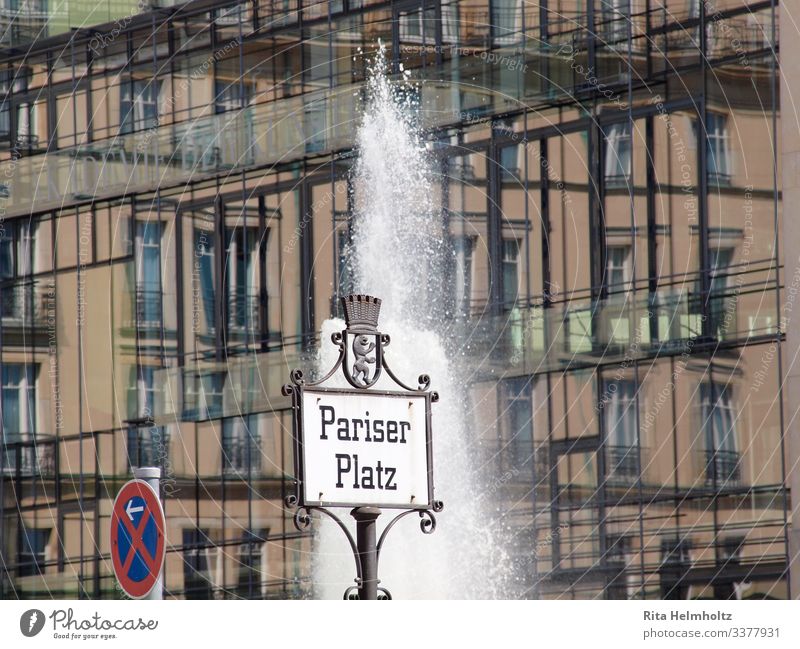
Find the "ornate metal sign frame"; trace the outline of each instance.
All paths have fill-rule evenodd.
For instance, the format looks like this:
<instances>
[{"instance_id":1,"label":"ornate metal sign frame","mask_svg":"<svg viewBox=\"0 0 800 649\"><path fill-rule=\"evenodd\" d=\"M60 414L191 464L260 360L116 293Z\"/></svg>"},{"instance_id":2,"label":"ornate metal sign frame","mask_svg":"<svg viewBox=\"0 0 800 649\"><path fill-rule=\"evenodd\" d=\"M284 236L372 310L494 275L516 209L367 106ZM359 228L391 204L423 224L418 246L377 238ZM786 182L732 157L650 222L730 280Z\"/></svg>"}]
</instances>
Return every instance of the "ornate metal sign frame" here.
<instances>
[{"instance_id":1,"label":"ornate metal sign frame","mask_svg":"<svg viewBox=\"0 0 800 649\"><path fill-rule=\"evenodd\" d=\"M431 379L426 373L418 376L418 387L414 388L401 381L386 362L384 350L390 343L390 336L377 330L381 299L366 295L350 295L341 299L345 314L346 330L332 334L331 340L339 348L339 356L332 368L319 381L307 382L302 371L295 368L290 375L290 383L283 386L282 393L292 398L295 493L286 497L287 506L296 509L294 520L296 528L302 532L310 526L312 511L317 511L333 519L346 535L353 551L356 563L356 586L345 590L344 599L391 599L390 591L378 586L377 565L379 555L389 531L399 519L416 512L420 515L420 526L423 533L430 534L436 529L435 513L443 511L443 502L434 499L431 406L440 399L438 393L430 390ZM425 404L427 475L428 492L426 500L417 504L401 504L379 505L388 509L405 509L389 522L376 543L375 522L381 512L378 506L365 503L346 503L309 499L305 493L303 405L304 393L310 391L359 396L366 394L390 397L423 397ZM356 520L358 540L356 541L343 521L327 508L332 507L355 507L351 513ZM401 390L372 390L384 371ZM324 386L340 369L352 390Z\"/></svg>"}]
</instances>

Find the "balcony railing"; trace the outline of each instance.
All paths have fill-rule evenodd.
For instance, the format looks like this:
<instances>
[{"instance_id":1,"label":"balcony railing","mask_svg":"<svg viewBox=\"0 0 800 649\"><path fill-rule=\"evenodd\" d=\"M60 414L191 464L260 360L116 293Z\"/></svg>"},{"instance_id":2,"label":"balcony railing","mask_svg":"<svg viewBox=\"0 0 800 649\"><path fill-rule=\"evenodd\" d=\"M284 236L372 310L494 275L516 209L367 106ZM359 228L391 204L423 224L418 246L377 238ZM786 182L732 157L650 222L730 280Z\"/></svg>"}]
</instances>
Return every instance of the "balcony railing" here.
<instances>
[{"instance_id":1,"label":"balcony railing","mask_svg":"<svg viewBox=\"0 0 800 649\"><path fill-rule=\"evenodd\" d=\"M226 475L236 475L261 474L262 449L259 442L255 437L245 438L224 439L222 449L223 471Z\"/></svg>"},{"instance_id":2,"label":"balcony railing","mask_svg":"<svg viewBox=\"0 0 800 649\"><path fill-rule=\"evenodd\" d=\"M0 289L0 312L4 325L15 325L27 327L45 324L47 319L48 300L56 301L54 297L48 298L51 294L51 290L47 285L29 282L25 282L11 286L7 286Z\"/></svg>"},{"instance_id":3,"label":"balcony railing","mask_svg":"<svg viewBox=\"0 0 800 649\"><path fill-rule=\"evenodd\" d=\"M147 328L151 327L160 328L162 320L163 298L161 290L137 289L136 294L136 321L139 327Z\"/></svg>"},{"instance_id":4,"label":"balcony railing","mask_svg":"<svg viewBox=\"0 0 800 649\"><path fill-rule=\"evenodd\" d=\"M260 302L259 295L238 290L232 291L228 294L228 328L235 331L258 331L260 322Z\"/></svg>"},{"instance_id":5,"label":"balcony railing","mask_svg":"<svg viewBox=\"0 0 800 649\"><path fill-rule=\"evenodd\" d=\"M614 483L632 483L639 479L640 475L640 465L639 450L637 447L625 446L606 446L607 472L609 482Z\"/></svg>"},{"instance_id":6,"label":"balcony railing","mask_svg":"<svg viewBox=\"0 0 800 649\"><path fill-rule=\"evenodd\" d=\"M706 484L710 486L714 485L718 486L734 486L739 484L741 480L741 456L737 451L717 450L705 450L705 466Z\"/></svg>"},{"instance_id":7,"label":"balcony railing","mask_svg":"<svg viewBox=\"0 0 800 649\"><path fill-rule=\"evenodd\" d=\"M55 475L56 453L56 442L53 436L36 435L35 439L15 442L6 443L2 448L3 455L2 472L3 476L26 477L49 476Z\"/></svg>"}]
</instances>

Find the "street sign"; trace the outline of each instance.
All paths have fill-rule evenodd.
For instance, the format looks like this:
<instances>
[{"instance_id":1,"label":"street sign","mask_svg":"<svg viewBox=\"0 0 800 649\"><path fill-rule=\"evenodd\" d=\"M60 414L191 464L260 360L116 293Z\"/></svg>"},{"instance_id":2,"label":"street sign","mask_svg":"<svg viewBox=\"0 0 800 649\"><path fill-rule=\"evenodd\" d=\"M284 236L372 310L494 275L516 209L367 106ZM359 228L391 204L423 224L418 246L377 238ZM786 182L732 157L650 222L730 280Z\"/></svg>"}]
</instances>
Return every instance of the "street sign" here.
<instances>
[{"instance_id":1,"label":"street sign","mask_svg":"<svg viewBox=\"0 0 800 649\"><path fill-rule=\"evenodd\" d=\"M390 508L428 508L433 498L430 472L430 395L399 392L373 392L310 388L301 390L302 414L302 438L303 502L307 505L332 506L358 506L366 504Z\"/></svg>"},{"instance_id":2,"label":"street sign","mask_svg":"<svg viewBox=\"0 0 800 649\"><path fill-rule=\"evenodd\" d=\"M431 418L432 403L438 401L438 394L430 389L430 377L425 374L419 375L417 389L405 384L394 374L383 354L391 339L377 330L381 299L368 295L351 295L341 298L347 328L330 336L332 341L339 349L339 357L331 370L317 381L306 381L301 369L292 370L290 383L283 386L283 395L292 397L296 491L285 498L287 506L296 508L294 523L298 530L305 531L311 523L311 511L317 511L334 520L348 539L356 562L356 584L345 591L344 598L373 599L392 599L389 590L379 584L377 573L378 557L387 534L398 520L408 515L419 514L422 533L431 534L436 528L435 514L443 510L443 501L434 499ZM351 514L357 523L355 540L344 522L327 507L353 507ZM377 539L376 522L381 513L380 507L404 510L392 519ZM340 369L351 389L325 386ZM383 390L373 389L382 373L400 389Z\"/></svg>"},{"instance_id":3,"label":"street sign","mask_svg":"<svg viewBox=\"0 0 800 649\"><path fill-rule=\"evenodd\" d=\"M427 375L420 375L417 388L410 387L398 379L389 366L384 353L391 339L377 330L381 299L366 295L352 295L342 299L347 329L332 335L332 342L339 347L339 357L333 368L317 382L307 382L299 369L291 373L292 383L284 386L284 394L293 398L294 418L295 468L297 492L294 498L300 507L377 507L424 510L435 509L432 461L431 404L439 399L437 393L429 390L430 380ZM352 389L327 386L329 380L340 370ZM387 390L373 388L383 374L398 388Z\"/></svg>"},{"instance_id":4,"label":"street sign","mask_svg":"<svg viewBox=\"0 0 800 649\"><path fill-rule=\"evenodd\" d=\"M114 572L121 587L130 597L138 599L146 597L159 580L165 557L165 518L158 495L148 483L142 480L131 480L121 488L114 502L111 519L111 553Z\"/></svg>"}]
</instances>

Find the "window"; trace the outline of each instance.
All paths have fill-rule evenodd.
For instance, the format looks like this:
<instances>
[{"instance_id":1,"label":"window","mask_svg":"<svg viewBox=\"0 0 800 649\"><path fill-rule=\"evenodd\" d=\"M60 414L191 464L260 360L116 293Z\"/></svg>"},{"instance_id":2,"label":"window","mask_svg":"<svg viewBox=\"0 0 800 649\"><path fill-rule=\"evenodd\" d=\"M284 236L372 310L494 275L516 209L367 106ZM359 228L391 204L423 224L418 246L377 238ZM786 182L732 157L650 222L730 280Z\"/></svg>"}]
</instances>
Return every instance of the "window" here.
<instances>
[{"instance_id":1,"label":"window","mask_svg":"<svg viewBox=\"0 0 800 649\"><path fill-rule=\"evenodd\" d=\"M168 431L166 427L156 425L153 419L156 408L156 398L158 391L156 383L156 373L159 368L152 366L139 366L135 369L136 375L136 380L129 392L129 410L133 419L144 420L144 425L132 425L127 432L127 445L129 467L156 466L162 466L168 455L169 444Z\"/></svg>"},{"instance_id":2,"label":"window","mask_svg":"<svg viewBox=\"0 0 800 649\"><path fill-rule=\"evenodd\" d=\"M493 32L493 39L495 44L510 44L515 42L521 38L521 25L522 5L519 0L492 0L490 4L491 8L491 24Z\"/></svg>"},{"instance_id":3,"label":"window","mask_svg":"<svg viewBox=\"0 0 800 649\"><path fill-rule=\"evenodd\" d=\"M609 479L627 482L636 481L640 476L637 422L636 385L634 381L625 379L606 382L604 386L604 418L606 437L606 447L608 463L607 471Z\"/></svg>"},{"instance_id":4,"label":"window","mask_svg":"<svg viewBox=\"0 0 800 649\"><path fill-rule=\"evenodd\" d=\"M202 305L193 303L193 329L194 333L210 335L214 333L216 320L215 313L214 245L214 232L205 229L195 228L194 233L194 270L192 274L193 290L193 299L197 300L199 295ZM200 327L200 311L204 315L205 327Z\"/></svg>"},{"instance_id":5,"label":"window","mask_svg":"<svg viewBox=\"0 0 800 649\"><path fill-rule=\"evenodd\" d=\"M267 530L262 529L254 531L245 530L242 535L242 542L239 548L237 584L237 594L242 597L251 599L257 596L263 596L266 591L266 544Z\"/></svg>"},{"instance_id":6,"label":"window","mask_svg":"<svg viewBox=\"0 0 800 649\"><path fill-rule=\"evenodd\" d=\"M401 41L421 43L425 41L426 44L434 45L436 42L436 9L433 7L428 7L423 11L421 7L408 10L401 10L399 13L399 19L400 37Z\"/></svg>"},{"instance_id":7,"label":"window","mask_svg":"<svg viewBox=\"0 0 800 649\"><path fill-rule=\"evenodd\" d=\"M216 556L216 548L208 548L212 543L208 535L208 530L200 529L183 529L184 561L184 594L186 599L211 599L213 595L213 585L211 574L212 557Z\"/></svg>"},{"instance_id":8,"label":"window","mask_svg":"<svg viewBox=\"0 0 800 649\"><path fill-rule=\"evenodd\" d=\"M631 561L634 553L633 548L633 541L631 536L617 535L607 535L606 540L606 561L609 568L613 570L606 589L606 598L612 600L626 600L635 595L636 588L634 584L630 584L633 588L629 588L629 576L624 572Z\"/></svg>"},{"instance_id":9,"label":"window","mask_svg":"<svg viewBox=\"0 0 800 649\"><path fill-rule=\"evenodd\" d=\"M721 113L707 111L705 119L707 140L706 145L706 169L709 180L719 183L729 183L732 171L729 137L727 127L727 116ZM702 133L700 122L696 119L693 123L693 131L696 143L700 141Z\"/></svg>"},{"instance_id":10,"label":"window","mask_svg":"<svg viewBox=\"0 0 800 649\"><path fill-rule=\"evenodd\" d=\"M162 224L157 221L137 221L135 253L136 259L136 291L137 325L141 328L160 328L161 322L162 297L161 284L161 240Z\"/></svg>"},{"instance_id":11,"label":"window","mask_svg":"<svg viewBox=\"0 0 800 649\"><path fill-rule=\"evenodd\" d=\"M629 15L630 0L601 0L601 16L602 24L598 30L604 37L607 45L611 48L623 51L627 51L627 38L629 22L630 22Z\"/></svg>"},{"instance_id":12,"label":"window","mask_svg":"<svg viewBox=\"0 0 800 649\"><path fill-rule=\"evenodd\" d=\"M229 329L254 331L259 329L259 295L257 289L258 232L256 228L225 228L226 243L227 317Z\"/></svg>"},{"instance_id":13,"label":"window","mask_svg":"<svg viewBox=\"0 0 800 649\"><path fill-rule=\"evenodd\" d=\"M518 162L519 158L519 145L511 145L513 146L504 147L500 149L501 180L505 182L518 180L520 177L520 171Z\"/></svg>"},{"instance_id":14,"label":"window","mask_svg":"<svg viewBox=\"0 0 800 649\"><path fill-rule=\"evenodd\" d=\"M248 82L241 82L237 80L227 81L216 80L215 85L215 111L218 113L240 110L250 104L253 94L253 85Z\"/></svg>"},{"instance_id":15,"label":"window","mask_svg":"<svg viewBox=\"0 0 800 649\"><path fill-rule=\"evenodd\" d=\"M37 133L38 107L36 104L28 103L20 103L17 107L17 135L16 139L20 146L37 146L39 143L39 137Z\"/></svg>"},{"instance_id":16,"label":"window","mask_svg":"<svg viewBox=\"0 0 800 649\"><path fill-rule=\"evenodd\" d=\"M39 221L32 218L25 220L19 220L5 223L0 233L0 278L4 279L27 276L40 270L37 255L37 234L39 226Z\"/></svg>"},{"instance_id":17,"label":"window","mask_svg":"<svg viewBox=\"0 0 800 649\"><path fill-rule=\"evenodd\" d=\"M21 526L19 533L18 560L18 574L20 577L38 575L44 573L44 566L46 559L46 549L52 529L42 529L28 528Z\"/></svg>"},{"instance_id":18,"label":"window","mask_svg":"<svg viewBox=\"0 0 800 649\"><path fill-rule=\"evenodd\" d=\"M347 226L343 226L336 230L338 261L337 271L338 277L338 291L337 296L342 297L348 295L353 291L354 282L353 277L352 260L350 256L351 244L351 236ZM338 301L336 307L339 308Z\"/></svg>"},{"instance_id":19,"label":"window","mask_svg":"<svg viewBox=\"0 0 800 649\"><path fill-rule=\"evenodd\" d=\"M508 437L507 441L514 468L529 464L532 460L533 450L533 427L532 384L533 380L530 376L504 380L505 411L508 424ZM500 448L501 456L505 454Z\"/></svg>"},{"instance_id":20,"label":"window","mask_svg":"<svg viewBox=\"0 0 800 649\"><path fill-rule=\"evenodd\" d=\"M259 419L257 415L247 415L223 420L222 441L222 456L223 472L237 474L260 473L262 453L259 431Z\"/></svg>"},{"instance_id":21,"label":"window","mask_svg":"<svg viewBox=\"0 0 800 649\"><path fill-rule=\"evenodd\" d=\"M505 308L511 308L515 306L518 298L519 282L519 243L517 239L503 239L503 246L502 268L503 286L503 299Z\"/></svg>"},{"instance_id":22,"label":"window","mask_svg":"<svg viewBox=\"0 0 800 649\"><path fill-rule=\"evenodd\" d=\"M606 143L604 175L607 185L611 186L628 185L631 167L631 126L629 122L610 124L604 131Z\"/></svg>"},{"instance_id":23,"label":"window","mask_svg":"<svg viewBox=\"0 0 800 649\"><path fill-rule=\"evenodd\" d=\"M627 245L609 245L607 248L606 271L606 284L610 292L617 292L626 290L631 278L630 257L631 247Z\"/></svg>"},{"instance_id":24,"label":"window","mask_svg":"<svg viewBox=\"0 0 800 649\"><path fill-rule=\"evenodd\" d=\"M738 483L740 476L740 462L736 426L737 415L734 403L732 386L715 382L707 382L700 385L701 411L701 433L704 444L705 474L707 484L719 486Z\"/></svg>"},{"instance_id":25,"label":"window","mask_svg":"<svg viewBox=\"0 0 800 649\"><path fill-rule=\"evenodd\" d=\"M454 314L469 315L472 301L472 284L473 252L475 241L473 237L456 237L453 241L455 260L455 274L454 289L455 305Z\"/></svg>"},{"instance_id":26,"label":"window","mask_svg":"<svg viewBox=\"0 0 800 649\"><path fill-rule=\"evenodd\" d=\"M225 372L213 372L203 375L200 379L200 389L198 397L200 408L200 414L202 418L209 419L222 416L223 412L224 385L226 376Z\"/></svg>"},{"instance_id":27,"label":"window","mask_svg":"<svg viewBox=\"0 0 800 649\"><path fill-rule=\"evenodd\" d=\"M726 313L729 302L730 267L734 254L734 248L709 248L710 282L710 294L709 298L710 310L710 325L712 334L719 339L723 337L729 323L726 323ZM735 326L735 319L731 324Z\"/></svg>"},{"instance_id":28,"label":"window","mask_svg":"<svg viewBox=\"0 0 800 649\"><path fill-rule=\"evenodd\" d=\"M27 440L36 431L36 378L39 365L29 364L3 363L2 368L2 415L4 438L7 442Z\"/></svg>"},{"instance_id":29,"label":"window","mask_svg":"<svg viewBox=\"0 0 800 649\"><path fill-rule=\"evenodd\" d=\"M120 88L120 133L130 133L137 130L152 128L158 125L159 113L158 100L160 93L162 81L153 79L136 79L123 82Z\"/></svg>"},{"instance_id":30,"label":"window","mask_svg":"<svg viewBox=\"0 0 800 649\"><path fill-rule=\"evenodd\" d=\"M661 599L670 600L687 599L688 591L688 585L682 581L682 577L692 566L691 555L692 539L684 538L663 538L661 542L661 565L659 569L661 584Z\"/></svg>"}]
</instances>

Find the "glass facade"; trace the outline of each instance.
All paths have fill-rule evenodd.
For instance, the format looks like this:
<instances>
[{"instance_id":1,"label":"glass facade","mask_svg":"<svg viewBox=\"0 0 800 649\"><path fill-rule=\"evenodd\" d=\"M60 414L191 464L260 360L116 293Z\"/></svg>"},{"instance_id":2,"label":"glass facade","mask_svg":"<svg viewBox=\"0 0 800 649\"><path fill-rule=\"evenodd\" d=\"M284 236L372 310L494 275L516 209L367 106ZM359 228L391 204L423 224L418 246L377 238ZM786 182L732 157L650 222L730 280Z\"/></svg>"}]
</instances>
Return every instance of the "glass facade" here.
<instances>
[{"instance_id":1,"label":"glass facade","mask_svg":"<svg viewBox=\"0 0 800 649\"><path fill-rule=\"evenodd\" d=\"M161 465L168 530L165 593L178 598L293 598L311 595L310 534L295 530L282 499L292 491L291 405L280 391L291 367L311 364L323 321L339 312L335 298L350 289L351 199L349 173L366 68L380 38L394 71L418 81L419 116L439 171L437 199L448 260L442 293L455 327L470 337L470 354L482 361L469 386L481 463L492 469L492 497L503 503L517 579L509 596L539 598L788 598L789 497L782 412L781 329L782 276L777 6L771 2L618 0L535 4L511 0L251 2L187 3L142 19L125 18L127 8L77 16L78 25L108 23L102 32L70 31L74 20L16 3L7 9L0 81L0 277L3 452L0 456L0 598L118 598L107 535L113 497L137 465ZM51 24L49 40L31 40L42 25Z\"/></svg>"}]
</instances>

